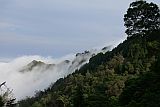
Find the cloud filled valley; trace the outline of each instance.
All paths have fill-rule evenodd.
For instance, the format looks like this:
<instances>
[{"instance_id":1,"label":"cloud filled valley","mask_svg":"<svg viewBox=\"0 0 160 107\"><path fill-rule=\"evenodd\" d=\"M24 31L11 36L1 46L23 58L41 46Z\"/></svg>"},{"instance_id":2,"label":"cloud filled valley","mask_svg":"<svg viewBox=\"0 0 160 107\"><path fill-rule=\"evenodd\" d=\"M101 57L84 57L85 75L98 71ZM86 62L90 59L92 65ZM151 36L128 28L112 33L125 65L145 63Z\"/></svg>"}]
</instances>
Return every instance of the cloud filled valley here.
<instances>
[{"instance_id":1,"label":"cloud filled valley","mask_svg":"<svg viewBox=\"0 0 160 107\"><path fill-rule=\"evenodd\" d=\"M14 95L17 99L18 100L22 99L28 96L33 96L35 93L35 91L46 89L50 84L55 82L57 79L62 78L73 72L77 69L78 69L83 65L88 62L91 57L100 52L104 52L108 51L109 48L107 46L106 48L100 49L91 49L93 50L82 52L84 53L71 54L61 58L56 59L49 57L42 57L37 55L33 56L25 56L19 57L7 62L0 62L0 73L1 71L0 79L0 83L6 81L6 85L11 89L13 89L13 93ZM4 88L6 87L2 87L2 89Z\"/></svg>"}]
</instances>

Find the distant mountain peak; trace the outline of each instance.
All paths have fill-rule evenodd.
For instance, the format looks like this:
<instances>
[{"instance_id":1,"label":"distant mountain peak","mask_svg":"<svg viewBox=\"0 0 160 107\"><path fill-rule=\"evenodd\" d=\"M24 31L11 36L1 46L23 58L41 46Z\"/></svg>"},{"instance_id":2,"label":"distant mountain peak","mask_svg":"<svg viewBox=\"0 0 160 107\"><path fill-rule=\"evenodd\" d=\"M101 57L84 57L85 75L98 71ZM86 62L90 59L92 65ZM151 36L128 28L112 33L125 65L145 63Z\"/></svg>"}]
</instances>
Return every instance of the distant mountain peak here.
<instances>
[{"instance_id":1,"label":"distant mountain peak","mask_svg":"<svg viewBox=\"0 0 160 107\"><path fill-rule=\"evenodd\" d=\"M74 59L71 60L65 59L57 64L48 64L42 61L37 60L33 60L21 69L20 72L32 72L30 71L34 72L32 71L44 72L48 70L52 71L54 71L52 70L56 68L59 72L63 70L63 69L67 70L65 71L70 73L74 72L77 68L78 69L82 66L89 61L89 59L95 55L100 52L105 52L109 50L109 47L105 47L101 49L93 49L89 51L87 50L81 53L79 53L75 54L75 55Z\"/></svg>"},{"instance_id":2,"label":"distant mountain peak","mask_svg":"<svg viewBox=\"0 0 160 107\"><path fill-rule=\"evenodd\" d=\"M34 60L28 64L21 69L20 72L26 72L34 70L38 71L36 70L43 71L44 71L48 69L54 69L52 68L56 65L54 64L47 64L41 61Z\"/></svg>"}]
</instances>

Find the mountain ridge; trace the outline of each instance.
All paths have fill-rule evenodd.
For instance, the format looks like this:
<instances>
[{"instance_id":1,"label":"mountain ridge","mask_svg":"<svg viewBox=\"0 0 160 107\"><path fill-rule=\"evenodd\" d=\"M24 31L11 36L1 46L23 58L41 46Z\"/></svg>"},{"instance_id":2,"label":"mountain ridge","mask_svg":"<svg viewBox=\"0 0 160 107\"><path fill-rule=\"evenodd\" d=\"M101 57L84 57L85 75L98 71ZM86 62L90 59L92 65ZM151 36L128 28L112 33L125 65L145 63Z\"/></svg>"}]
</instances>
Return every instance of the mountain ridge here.
<instances>
[{"instance_id":1,"label":"mountain ridge","mask_svg":"<svg viewBox=\"0 0 160 107\"><path fill-rule=\"evenodd\" d=\"M37 93L35 97L29 98L20 102L24 107L33 106L39 107L44 106L44 103L48 107L55 107L59 106L66 107L64 106L71 107L85 106L94 107L106 107L104 106L111 107L129 107L133 104L132 100L134 101L134 105L138 105L138 101L136 99L132 99L128 100L124 103L122 102L129 96L125 95L131 91L132 91L134 98L136 93L136 92L145 93L145 88L148 89L148 88L141 86L143 90L142 92L138 90L128 90L131 84L128 84L129 81L137 81L135 85L139 84L139 78L143 84L144 80L140 78L145 78L147 77L142 75L151 75L156 71L152 68L159 68L153 66L157 63L160 53L160 31L148 34L144 37L133 37L129 38L120 44L111 51L104 53L99 53L91 58L90 58L88 63L83 66L78 70L71 74L66 77L59 79L56 83L51 85L49 88L44 91ZM145 102L141 102L141 106L145 105ZM45 103L43 99L48 99ZM144 98L147 100L150 96ZM29 103L25 103L26 100ZM153 91L149 93L154 93ZM159 79L159 76L156 78ZM157 91L155 88L155 92Z\"/></svg>"},{"instance_id":2,"label":"mountain ridge","mask_svg":"<svg viewBox=\"0 0 160 107\"><path fill-rule=\"evenodd\" d=\"M90 58L94 56L99 52L102 52L103 53L109 50L109 47L105 47L99 50L95 49L93 51L93 49L89 51L83 51L85 52L75 54L75 58L72 60L67 59L58 63L59 64L50 63L46 63L41 61L35 60L33 60L25 66L20 70L18 71L22 73L27 72L33 71L46 72L44 71L51 69L49 70L53 70L55 67L56 66L60 66L64 67L62 66L66 64L67 66L68 64L68 71L73 71L80 68L83 64L87 63Z\"/></svg>"}]
</instances>

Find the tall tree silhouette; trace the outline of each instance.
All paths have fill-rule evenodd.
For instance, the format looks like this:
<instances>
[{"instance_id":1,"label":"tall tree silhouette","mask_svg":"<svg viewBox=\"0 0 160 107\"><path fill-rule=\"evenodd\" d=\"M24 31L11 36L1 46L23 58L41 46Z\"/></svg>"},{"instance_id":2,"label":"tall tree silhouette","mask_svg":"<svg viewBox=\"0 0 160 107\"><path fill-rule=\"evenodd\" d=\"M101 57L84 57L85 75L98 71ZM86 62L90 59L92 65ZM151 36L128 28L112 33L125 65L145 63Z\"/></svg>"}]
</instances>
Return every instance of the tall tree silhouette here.
<instances>
[{"instance_id":1,"label":"tall tree silhouette","mask_svg":"<svg viewBox=\"0 0 160 107\"><path fill-rule=\"evenodd\" d=\"M157 5L151 2L152 3L146 3L148 2L141 0L137 0L139 1L132 2L129 7L126 14L124 16L124 22L125 22L124 24L126 28L127 28L125 32L126 32L126 33L129 37L135 35L139 35L144 36L144 34L148 33L152 33L150 32L160 29L160 11Z\"/></svg>"}]
</instances>

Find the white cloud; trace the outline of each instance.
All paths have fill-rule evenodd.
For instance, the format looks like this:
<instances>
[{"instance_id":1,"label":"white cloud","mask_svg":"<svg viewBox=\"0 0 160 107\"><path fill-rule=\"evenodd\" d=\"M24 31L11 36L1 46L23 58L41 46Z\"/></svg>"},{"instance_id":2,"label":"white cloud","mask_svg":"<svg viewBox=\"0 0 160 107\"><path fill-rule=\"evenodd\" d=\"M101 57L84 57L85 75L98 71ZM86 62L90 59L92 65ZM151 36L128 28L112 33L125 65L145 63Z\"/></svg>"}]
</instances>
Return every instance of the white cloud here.
<instances>
[{"instance_id":1,"label":"white cloud","mask_svg":"<svg viewBox=\"0 0 160 107\"><path fill-rule=\"evenodd\" d=\"M50 82L55 82L58 78L63 77L65 73L63 70L63 72L57 71L47 71L43 72L37 71L32 70L31 72L21 73L19 72L20 70L21 69L33 60L38 60L42 61L46 63L54 63L54 60L50 58L46 58L38 56L24 56L15 59L7 63L0 63L0 74L1 72L0 78L0 82L6 81L8 83L6 84L9 88L13 89L13 94L14 92L15 96L18 100L27 96L29 96L33 95L36 90L40 90L45 88L49 86L52 83Z\"/></svg>"},{"instance_id":2,"label":"white cloud","mask_svg":"<svg viewBox=\"0 0 160 107\"><path fill-rule=\"evenodd\" d=\"M19 55L19 53L25 54L26 50L30 55L34 50L40 54L46 51L47 55L52 55L52 52L48 53L49 50L54 51L59 55L59 54L63 55L64 50L68 52L72 50L85 49L103 45L109 45L116 44L120 42L125 39L124 29L123 24L123 15L126 11L129 6L129 3L134 0L124 0L120 1L114 0L0 0L0 46L1 50L0 55L3 53L4 55L8 54L11 56L14 54ZM18 58L0 58L0 61L5 61L5 63L0 63L0 75L0 83L6 79L8 85L13 88L16 95L19 99L23 94L23 98L26 95L32 95L36 89L43 89L49 85L52 82L59 78L64 76L65 72L58 73L58 71L43 73L43 74L35 72L31 73L26 73L26 75L23 75L16 71L28 63L33 60L40 60L49 63L60 63L62 60L71 58L74 56L70 55L66 58L54 59L50 58L46 58L38 56L26 56ZM158 3L159 3L159 0L152 0ZM30 84L34 81L35 79L35 84Z\"/></svg>"},{"instance_id":3,"label":"white cloud","mask_svg":"<svg viewBox=\"0 0 160 107\"><path fill-rule=\"evenodd\" d=\"M77 56L74 54L70 54L66 56L59 58L54 59L50 57L42 57L37 55L31 56L24 56L15 58L7 62L0 62L0 83L6 81L7 84L6 84L9 88L13 89L13 93L14 93L17 100L24 98L27 96L32 96L36 93L33 93L37 90L42 90L48 87L49 87L50 84L55 82L57 79L62 78L67 75L75 71L75 69L79 69L82 65L89 61L89 59L92 55L102 51L101 49L97 50L93 49L88 53L84 54L80 54ZM27 68L29 63L33 61L33 60L40 61L41 61L47 64L55 64L51 66L53 67L40 66L36 65L35 67L30 70L24 68ZM84 61L83 63L81 62ZM22 71L23 69L23 73Z\"/></svg>"}]
</instances>

